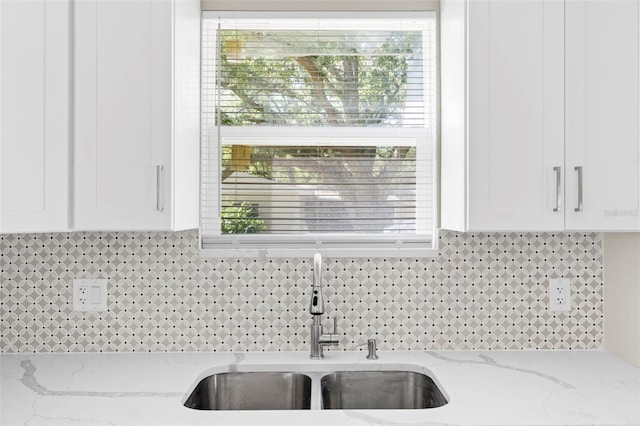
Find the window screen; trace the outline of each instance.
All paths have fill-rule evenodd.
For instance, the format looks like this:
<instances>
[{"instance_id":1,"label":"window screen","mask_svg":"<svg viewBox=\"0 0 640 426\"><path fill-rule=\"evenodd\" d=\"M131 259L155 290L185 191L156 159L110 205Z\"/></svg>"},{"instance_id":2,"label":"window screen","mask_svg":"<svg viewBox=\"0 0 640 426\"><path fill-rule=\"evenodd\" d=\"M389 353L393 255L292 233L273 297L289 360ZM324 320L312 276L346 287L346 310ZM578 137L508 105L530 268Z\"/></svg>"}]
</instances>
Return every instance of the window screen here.
<instances>
[{"instance_id":1,"label":"window screen","mask_svg":"<svg viewBox=\"0 0 640 426\"><path fill-rule=\"evenodd\" d=\"M256 251L345 250L351 254L431 249L434 230L434 158L436 111L435 17L430 13L369 15L341 13L340 17L294 14L226 15L209 12L203 22L202 94L203 123L201 228L203 247L227 253L235 249L252 256Z\"/></svg>"}]
</instances>

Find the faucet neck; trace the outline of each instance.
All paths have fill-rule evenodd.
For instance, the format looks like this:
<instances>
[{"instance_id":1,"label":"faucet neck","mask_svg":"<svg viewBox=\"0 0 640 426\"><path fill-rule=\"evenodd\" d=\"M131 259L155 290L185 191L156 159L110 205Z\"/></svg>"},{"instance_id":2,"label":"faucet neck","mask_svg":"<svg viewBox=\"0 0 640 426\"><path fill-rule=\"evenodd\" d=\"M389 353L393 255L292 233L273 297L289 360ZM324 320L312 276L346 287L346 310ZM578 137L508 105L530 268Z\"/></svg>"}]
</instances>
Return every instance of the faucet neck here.
<instances>
[{"instance_id":1,"label":"faucet neck","mask_svg":"<svg viewBox=\"0 0 640 426\"><path fill-rule=\"evenodd\" d=\"M322 285L322 255L319 253L315 253L313 261L313 286L316 287L316 286L321 287Z\"/></svg>"},{"instance_id":2,"label":"faucet neck","mask_svg":"<svg viewBox=\"0 0 640 426\"><path fill-rule=\"evenodd\" d=\"M316 253L314 257L313 284L309 311L314 317L324 314L324 302L322 292L322 257L320 253Z\"/></svg>"},{"instance_id":3,"label":"faucet neck","mask_svg":"<svg viewBox=\"0 0 640 426\"><path fill-rule=\"evenodd\" d=\"M322 293L322 256L318 252L314 257L313 284L310 306L309 310L313 317L313 324L311 328L311 359L321 359L324 357L323 352L323 345L338 345L337 326L336 318L334 316L334 329L333 333L324 333L321 321L321 317L324 312L324 303Z\"/></svg>"}]
</instances>

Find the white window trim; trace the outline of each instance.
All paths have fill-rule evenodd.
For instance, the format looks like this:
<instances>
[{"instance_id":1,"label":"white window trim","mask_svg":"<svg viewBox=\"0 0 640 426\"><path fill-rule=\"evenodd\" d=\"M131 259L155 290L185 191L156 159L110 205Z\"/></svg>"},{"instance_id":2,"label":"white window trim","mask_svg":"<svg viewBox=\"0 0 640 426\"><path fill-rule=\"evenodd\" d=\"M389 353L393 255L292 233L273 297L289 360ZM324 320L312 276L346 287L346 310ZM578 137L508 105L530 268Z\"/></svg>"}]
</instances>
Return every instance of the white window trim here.
<instances>
[{"instance_id":1,"label":"white window trim","mask_svg":"<svg viewBox=\"0 0 640 426\"><path fill-rule=\"evenodd\" d=\"M376 235L348 234L272 235L237 236L231 238L227 235L216 236L204 235L200 226L200 255L211 257L255 258L274 257L309 257L318 252L330 257L379 258L387 257L394 258L430 258L438 255L439 192L439 128L431 129L431 150L434 184L432 188L433 206L432 218L434 224L432 234L428 236L420 235ZM215 11L207 11L203 1L203 18L232 18L236 16L247 16L249 10L257 16L264 17L264 13L255 13L259 10L274 12L274 16L329 17L345 17L339 10L359 10L356 8L348 9L350 2L346 2L346 8L339 8L316 10L290 8L286 10L279 8L262 9L237 7L232 10L221 7ZM436 12L436 20L439 7L439 0L420 7L400 7L391 11L394 15L410 17L411 11L426 12ZM355 128L346 131L358 133L361 138L363 130L372 132L406 130L428 132L429 128L405 129L391 128ZM274 128L274 132L297 132L298 137L301 131L315 131L313 127L287 128ZM387 10L373 7L358 11L354 16L379 16L378 10ZM248 136L254 131L264 130L245 127L236 136ZM220 135L232 136L235 128L223 128ZM221 242L220 247L212 248L204 246ZM439 87L439 71L437 71L436 87ZM440 109L438 104L435 111L438 115ZM419 2L404 2L413 5ZM435 59L439 62L439 52ZM439 93L435 100L439 103ZM439 118L435 124L439 126ZM209 3L219 3L215 1Z\"/></svg>"},{"instance_id":2,"label":"white window trim","mask_svg":"<svg viewBox=\"0 0 640 426\"><path fill-rule=\"evenodd\" d=\"M440 0L334 0L312 1L288 0L201 0L201 11L330 11L352 11L356 12L371 11L440 11Z\"/></svg>"}]
</instances>

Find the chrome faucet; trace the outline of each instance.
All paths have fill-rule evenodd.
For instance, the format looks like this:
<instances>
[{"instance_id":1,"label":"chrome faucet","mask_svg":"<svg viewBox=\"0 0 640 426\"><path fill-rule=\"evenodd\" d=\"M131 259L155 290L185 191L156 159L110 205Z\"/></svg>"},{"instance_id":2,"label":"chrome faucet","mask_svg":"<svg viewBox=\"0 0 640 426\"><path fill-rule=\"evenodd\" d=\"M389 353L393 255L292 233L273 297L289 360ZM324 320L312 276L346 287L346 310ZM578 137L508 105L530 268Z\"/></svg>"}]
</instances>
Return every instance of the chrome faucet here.
<instances>
[{"instance_id":1,"label":"chrome faucet","mask_svg":"<svg viewBox=\"0 0 640 426\"><path fill-rule=\"evenodd\" d=\"M313 322L311 330L311 359L324 359L323 350L323 345L338 345L337 320L334 316L334 328L333 333L325 334L321 322L321 317L324 312L324 302L322 292L322 257L320 253L314 255L313 283L312 292L309 310L313 317Z\"/></svg>"}]
</instances>

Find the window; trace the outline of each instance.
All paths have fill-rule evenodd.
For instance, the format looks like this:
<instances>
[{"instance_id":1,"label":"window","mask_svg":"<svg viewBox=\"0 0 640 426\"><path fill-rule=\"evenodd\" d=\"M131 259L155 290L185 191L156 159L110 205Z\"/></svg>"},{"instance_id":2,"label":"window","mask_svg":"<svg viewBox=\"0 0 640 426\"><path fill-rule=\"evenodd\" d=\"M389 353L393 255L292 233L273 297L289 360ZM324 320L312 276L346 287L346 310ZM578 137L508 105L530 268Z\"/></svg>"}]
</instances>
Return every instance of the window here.
<instances>
[{"instance_id":1,"label":"window","mask_svg":"<svg viewBox=\"0 0 640 426\"><path fill-rule=\"evenodd\" d=\"M434 248L435 211L436 81L435 14L429 12L393 13L263 13L258 14L206 12L203 23L202 94L203 122L201 232L202 247L219 255L245 256L268 255L306 255L319 250L335 255L364 256L423 256Z\"/></svg>"}]
</instances>

